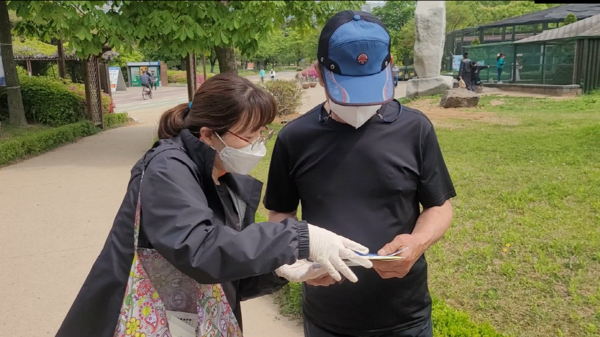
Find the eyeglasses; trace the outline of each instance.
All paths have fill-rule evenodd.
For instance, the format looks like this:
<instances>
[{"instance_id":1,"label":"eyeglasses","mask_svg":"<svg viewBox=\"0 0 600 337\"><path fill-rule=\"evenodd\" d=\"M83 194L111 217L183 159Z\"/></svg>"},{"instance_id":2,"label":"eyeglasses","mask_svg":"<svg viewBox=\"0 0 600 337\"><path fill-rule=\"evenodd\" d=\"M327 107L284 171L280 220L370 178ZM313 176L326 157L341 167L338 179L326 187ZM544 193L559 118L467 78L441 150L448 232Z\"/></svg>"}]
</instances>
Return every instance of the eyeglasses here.
<instances>
[{"instance_id":1,"label":"eyeglasses","mask_svg":"<svg viewBox=\"0 0 600 337\"><path fill-rule=\"evenodd\" d=\"M271 139L273 135L275 130L271 129L267 127L256 140L252 141L249 140L241 136L240 136L233 132L228 130L227 132L248 143L252 145L251 149L253 150L257 147L255 146L262 144L266 144Z\"/></svg>"}]
</instances>

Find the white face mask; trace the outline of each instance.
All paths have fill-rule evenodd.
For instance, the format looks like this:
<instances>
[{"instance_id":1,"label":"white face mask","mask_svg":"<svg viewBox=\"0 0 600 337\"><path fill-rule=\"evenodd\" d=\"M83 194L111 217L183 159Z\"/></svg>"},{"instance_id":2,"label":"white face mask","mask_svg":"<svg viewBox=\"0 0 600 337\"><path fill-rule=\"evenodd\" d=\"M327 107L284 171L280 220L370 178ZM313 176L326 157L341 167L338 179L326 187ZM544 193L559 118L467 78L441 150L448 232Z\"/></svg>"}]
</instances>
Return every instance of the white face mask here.
<instances>
[{"instance_id":1,"label":"white face mask","mask_svg":"<svg viewBox=\"0 0 600 337\"><path fill-rule=\"evenodd\" d=\"M266 147L264 143L259 143L252 149L252 144L240 149L237 149L227 146L218 134L217 136L226 147L217 153L223 164L225 171L232 173L235 173L245 175L249 174L251 170L255 167L266 154Z\"/></svg>"},{"instance_id":2,"label":"white face mask","mask_svg":"<svg viewBox=\"0 0 600 337\"><path fill-rule=\"evenodd\" d=\"M331 110L344 121L357 129L367 122L376 112L380 109L381 105L365 106L344 106L336 104L332 100L328 100Z\"/></svg>"}]
</instances>

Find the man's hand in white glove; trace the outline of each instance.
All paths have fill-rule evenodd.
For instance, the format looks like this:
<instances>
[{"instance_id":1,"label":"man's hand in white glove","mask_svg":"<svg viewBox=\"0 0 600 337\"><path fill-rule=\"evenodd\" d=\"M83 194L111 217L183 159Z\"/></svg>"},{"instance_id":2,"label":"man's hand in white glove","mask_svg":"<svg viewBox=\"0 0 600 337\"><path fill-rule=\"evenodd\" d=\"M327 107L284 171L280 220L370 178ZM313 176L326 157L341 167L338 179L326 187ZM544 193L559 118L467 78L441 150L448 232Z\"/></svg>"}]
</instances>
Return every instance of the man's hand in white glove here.
<instances>
[{"instance_id":1,"label":"man's hand in white glove","mask_svg":"<svg viewBox=\"0 0 600 337\"><path fill-rule=\"evenodd\" d=\"M356 275L350 269L342 259L346 259L354 262L366 268L370 268L373 266L371 261L364 257L360 256L355 252L366 254L370 251L365 247L355 242L324 229L310 224L308 224L309 236L309 246L310 248L309 259L320 264L325 271L336 281L341 281L341 273L352 282L358 282Z\"/></svg>"},{"instance_id":2,"label":"man's hand in white glove","mask_svg":"<svg viewBox=\"0 0 600 337\"><path fill-rule=\"evenodd\" d=\"M323 268L314 268L315 263L304 260L297 260L294 264L290 265L284 265L277 269L275 272L277 276L284 278L292 282L304 282L310 280L315 279L327 274L327 271Z\"/></svg>"}]
</instances>

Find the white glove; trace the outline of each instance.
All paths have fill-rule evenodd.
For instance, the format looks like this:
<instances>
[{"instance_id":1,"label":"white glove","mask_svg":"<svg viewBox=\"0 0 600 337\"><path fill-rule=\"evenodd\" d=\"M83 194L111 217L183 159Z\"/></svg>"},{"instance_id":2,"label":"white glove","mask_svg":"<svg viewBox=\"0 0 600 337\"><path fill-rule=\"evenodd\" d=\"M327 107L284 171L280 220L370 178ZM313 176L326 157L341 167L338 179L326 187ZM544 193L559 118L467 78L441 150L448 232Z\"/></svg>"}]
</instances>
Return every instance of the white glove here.
<instances>
[{"instance_id":1,"label":"white glove","mask_svg":"<svg viewBox=\"0 0 600 337\"><path fill-rule=\"evenodd\" d=\"M358 255L354 252L365 254L369 252L368 248L346 238L338 235L332 232L316 226L308 224L309 236L309 259L320 264L333 279L337 281L341 280L340 272L349 280L354 283L359 280L342 259L346 259L354 262L366 268L372 268L372 262L366 258Z\"/></svg>"},{"instance_id":2,"label":"white glove","mask_svg":"<svg viewBox=\"0 0 600 337\"><path fill-rule=\"evenodd\" d=\"M277 276L284 278L292 282L303 282L320 277L328 272L323 268L315 268L316 264L312 262L305 260L297 260L294 264L290 265L284 265L277 269L275 272Z\"/></svg>"}]
</instances>

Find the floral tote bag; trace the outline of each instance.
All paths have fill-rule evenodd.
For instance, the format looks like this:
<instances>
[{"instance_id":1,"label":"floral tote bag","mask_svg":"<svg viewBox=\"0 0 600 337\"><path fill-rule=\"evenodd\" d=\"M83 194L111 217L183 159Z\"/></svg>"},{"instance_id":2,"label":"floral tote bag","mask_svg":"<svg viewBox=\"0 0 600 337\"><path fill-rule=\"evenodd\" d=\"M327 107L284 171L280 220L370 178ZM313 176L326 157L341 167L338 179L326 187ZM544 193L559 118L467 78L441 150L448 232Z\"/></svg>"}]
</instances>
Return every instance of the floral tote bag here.
<instances>
[{"instance_id":1,"label":"floral tote bag","mask_svg":"<svg viewBox=\"0 0 600 337\"><path fill-rule=\"evenodd\" d=\"M155 250L138 247L141 207L141 194L138 194L134 226L134 241L135 253L114 337L173 337L186 336L209 337L242 337L242 332L220 284L208 285L200 284L178 270Z\"/></svg>"}]
</instances>

